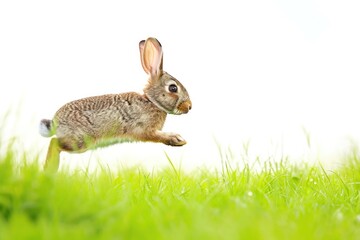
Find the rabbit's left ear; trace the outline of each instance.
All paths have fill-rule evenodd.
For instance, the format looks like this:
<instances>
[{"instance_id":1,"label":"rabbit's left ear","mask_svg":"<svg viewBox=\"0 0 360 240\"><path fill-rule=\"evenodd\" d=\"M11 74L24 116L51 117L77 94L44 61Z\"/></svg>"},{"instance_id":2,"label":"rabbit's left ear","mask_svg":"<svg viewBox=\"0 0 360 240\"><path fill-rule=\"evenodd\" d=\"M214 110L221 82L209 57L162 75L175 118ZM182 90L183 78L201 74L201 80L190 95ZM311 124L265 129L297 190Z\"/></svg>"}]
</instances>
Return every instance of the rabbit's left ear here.
<instances>
[{"instance_id":1,"label":"rabbit's left ear","mask_svg":"<svg viewBox=\"0 0 360 240\"><path fill-rule=\"evenodd\" d=\"M144 40L139 43L139 45L141 61L142 66L145 72L153 77L157 76L162 72L163 68L163 56L162 47L160 43L157 39L153 38L148 38L146 41Z\"/></svg>"}]
</instances>

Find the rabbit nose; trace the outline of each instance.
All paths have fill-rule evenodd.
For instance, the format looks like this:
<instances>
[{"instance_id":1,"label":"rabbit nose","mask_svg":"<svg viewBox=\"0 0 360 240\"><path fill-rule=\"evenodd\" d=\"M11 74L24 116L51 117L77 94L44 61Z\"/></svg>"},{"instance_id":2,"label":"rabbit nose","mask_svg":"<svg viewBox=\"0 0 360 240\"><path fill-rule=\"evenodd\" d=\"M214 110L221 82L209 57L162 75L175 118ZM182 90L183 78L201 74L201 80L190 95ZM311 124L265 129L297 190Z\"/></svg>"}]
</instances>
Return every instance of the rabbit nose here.
<instances>
[{"instance_id":1,"label":"rabbit nose","mask_svg":"<svg viewBox=\"0 0 360 240\"><path fill-rule=\"evenodd\" d=\"M178 107L178 111L179 109L181 113L188 113L191 108L192 108L192 104L190 100L189 100L182 102Z\"/></svg>"},{"instance_id":2,"label":"rabbit nose","mask_svg":"<svg viewBox=\"0 0 360 240\"><path fill-rule=\"evenodd\" d=\"M190 111L192 107L192 102L190 100L186 100L188 101L185 101L184 106L185 104L186 112L185 110L186 113Z\"/></svg>"}]
</instances>

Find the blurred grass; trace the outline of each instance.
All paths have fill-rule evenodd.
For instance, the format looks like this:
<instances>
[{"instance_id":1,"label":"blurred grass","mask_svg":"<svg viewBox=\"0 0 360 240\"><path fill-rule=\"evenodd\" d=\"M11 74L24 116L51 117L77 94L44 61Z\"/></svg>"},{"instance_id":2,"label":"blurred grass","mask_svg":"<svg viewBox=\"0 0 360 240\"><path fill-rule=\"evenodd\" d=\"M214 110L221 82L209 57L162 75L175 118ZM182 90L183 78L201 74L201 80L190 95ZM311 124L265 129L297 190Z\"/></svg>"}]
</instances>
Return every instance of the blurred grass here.
<instances>
[{"instance_id":1,"label":"blurred grass","mask_svg":"<svg viewBox=\"0 0 360 240\"><path fill-rule=\"evenodd\" d=\"M62 171L53 175L42 172L36 159L26 159L26 153L18 153L10 144L0 157L0 240L13 239L360 239L360 162L359 153L357 149L343 159L344 165L336 170L328 171L320 165L311 165L296 166L286 162L270 163L263 164L261 171L255 171L249 166L232 168L224 163L223 169L216 171L201 169L187 173L175 168L168 155L169 168L156 172L150 172L137 167L113 171L103 168L91 173L84 171Z\"/></svg>"}]
</instances>

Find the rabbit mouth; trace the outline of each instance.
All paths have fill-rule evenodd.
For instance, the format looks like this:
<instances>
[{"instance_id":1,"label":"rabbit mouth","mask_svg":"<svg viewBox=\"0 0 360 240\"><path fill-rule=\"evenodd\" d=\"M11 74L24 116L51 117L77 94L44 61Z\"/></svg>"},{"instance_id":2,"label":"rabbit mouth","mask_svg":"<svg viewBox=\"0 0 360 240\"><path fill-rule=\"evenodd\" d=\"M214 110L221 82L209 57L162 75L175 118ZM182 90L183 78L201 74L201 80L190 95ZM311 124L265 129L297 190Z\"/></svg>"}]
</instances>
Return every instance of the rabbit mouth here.
<instances>
[{"instance_id":1,"label":"rabbit mouth","mask_svg":"<svg viewBox=\"0 0 360 240\"><path fill-rule=\"evenodd\" d=\"M178 109L176 109L172 112L171 113L171 114L178 115L185 114L183 112Z\"/></svg>"}]
</instances>

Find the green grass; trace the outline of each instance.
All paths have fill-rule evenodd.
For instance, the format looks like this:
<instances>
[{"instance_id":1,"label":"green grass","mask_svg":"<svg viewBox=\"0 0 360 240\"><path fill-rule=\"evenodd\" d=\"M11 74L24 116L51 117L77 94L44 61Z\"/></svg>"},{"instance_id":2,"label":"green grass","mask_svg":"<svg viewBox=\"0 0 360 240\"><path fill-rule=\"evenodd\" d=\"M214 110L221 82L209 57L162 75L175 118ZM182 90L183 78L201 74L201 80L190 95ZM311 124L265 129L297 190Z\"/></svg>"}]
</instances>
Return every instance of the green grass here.
<instances>
[{"instance_id":1,"label":"green grass","mask_svg":"<svg viewBox=\"0 0 360 240\"><path fill-rule=\"evenodd\" d=\"M187 173L182 172L170 164L168 169L157 172L151 172L138 168L120 169L116 172L103 168L94 173L61 171L54 175L42 172L36 162L31 159L15 161L17 153L10 147L0 157L0 239L171 239L343 239L360 239L360 159L357 151L343 159L346 164L339 169L328 171L320 165L299 167L285 162L264 164L261 171L254 171L248 166L231 169L228 164L218 171L199 170Z\"/></svg>"}]
</instances>

